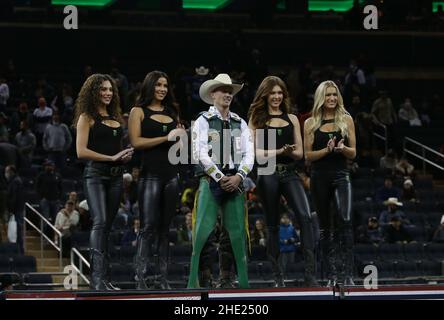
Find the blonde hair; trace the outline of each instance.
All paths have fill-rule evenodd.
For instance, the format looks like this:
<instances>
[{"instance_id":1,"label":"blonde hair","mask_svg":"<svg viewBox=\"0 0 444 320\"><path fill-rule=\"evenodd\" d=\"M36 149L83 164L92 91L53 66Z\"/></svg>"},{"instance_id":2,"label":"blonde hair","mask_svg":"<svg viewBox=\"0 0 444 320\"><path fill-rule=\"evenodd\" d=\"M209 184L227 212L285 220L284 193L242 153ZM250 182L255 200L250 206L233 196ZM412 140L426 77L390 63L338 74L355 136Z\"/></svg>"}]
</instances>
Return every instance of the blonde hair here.
<instances>
[{"instance_id":1,"label":"blonde hair","mask_svg":"<svg viewBox=\"0 0 444 320\"><path fill-rule=\"evenodd\" d=\"M309 129L312 133L321 127L322 123L323 113L323 108L325 101L325 97L327 88L331 87L335 88L337 93L338 99L337 105L335 109L334 122L335 127L340 130L342 136L345 137L348 135L348 130L345 116L349 114L345 109L342 96L338 87L332 80L328 80L319 84L315 92L314 99L314 103L312 111L312 116L313 120Z\"/></svg>"}]
</instances>

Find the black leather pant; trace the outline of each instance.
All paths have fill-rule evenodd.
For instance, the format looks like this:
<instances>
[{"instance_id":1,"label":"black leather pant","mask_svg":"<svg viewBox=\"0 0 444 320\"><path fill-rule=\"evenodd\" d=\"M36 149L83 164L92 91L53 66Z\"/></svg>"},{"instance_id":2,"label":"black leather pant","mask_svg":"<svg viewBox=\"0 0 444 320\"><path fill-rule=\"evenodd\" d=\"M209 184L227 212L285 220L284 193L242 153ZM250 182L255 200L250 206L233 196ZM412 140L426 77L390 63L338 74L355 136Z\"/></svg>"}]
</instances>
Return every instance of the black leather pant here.
<instances>
[{"instance_id":1,"label":"black leather pant","mask_svg":"<svg viewBox=\"0 0 444 320\"><path fill-rule=\"evenodd\" d=\"M115 217L119 208L123 187L122 171L114 174L109 174L109 170L101 170L88 165L85 169L84 174L84 191L86 196L89 209L93 222L90 238L90 247L101 252L107 252L108 240L109 234Z\"/></svg>"},{"instance_id":2,"label":"black leather pant","mask_svg":"<svg viewBox=\"0 0 444 320\"><path fill-rule=\"evenodd\" d=\"M84 190L93 222L90 237L90 251L91 275L90 288L97 290L112 290L116 288L109 284L109 256L108 258L109 235L113 222L119 208L123 186L123 181L122 177L123 171L121 166L113 166L103 163L95 163L94 166L88 164L84 171Z\"/></svg>"},{"instance_id":3,"label":"black leather pant","mask_svg":"<svg viewBox=\"0 0 444 320\"><path fill-rule=\"evenodd\" d=\"M281 194L285 197L289 206L295 213L297 221L301 229L301 242L306 263L306 276L313 276L315 271L314 258L315 237L314 236L309 205L302 183L298 175L294 172L288 172L284 173L275 173L272 175L258 175L257 186L258 193L264 206L266 222L268 230L267 249L267 254L268 258L272 263L274 274L282 274L278 263L279 251L279 232L280 218L278 210Z\"/></svg>"},{"instance_id":4,"label":"black leather pant","mask_svg":"<svg viewBox=\"0 0 444 320\"><path fill-rule=\"evenodd\" d=\"M352 208L352 199L350 178L348 170L341 170L337 171L312 171L311 176L311 192L312 198L319 220L321 232L320 240L323 258L324 272L329 280L336 279L337 275L337 265L338 261L342 262L341 267L341 273L346 277L352 277L354 264L353 257L353 232L351 216Z\"/></svg>"},{"instance_id":5,"label":"black leather pant","mask_svg":"<svg viewBox=\"0 0 444 320\"><path fill-rule=\"evenodd\" d=\"M146 173L139 179L139 195L140 221L140 231L138 236L138 240L136 258L136 271L138 278L145 277L147 263L154 263L155 268L154 273L165 278L167 273L168 251L169 246L168 237L170 223L176 212L176 208L179 198L179 184L177 176L166 178L156 174Z\"/></svg>"}]
</instances>

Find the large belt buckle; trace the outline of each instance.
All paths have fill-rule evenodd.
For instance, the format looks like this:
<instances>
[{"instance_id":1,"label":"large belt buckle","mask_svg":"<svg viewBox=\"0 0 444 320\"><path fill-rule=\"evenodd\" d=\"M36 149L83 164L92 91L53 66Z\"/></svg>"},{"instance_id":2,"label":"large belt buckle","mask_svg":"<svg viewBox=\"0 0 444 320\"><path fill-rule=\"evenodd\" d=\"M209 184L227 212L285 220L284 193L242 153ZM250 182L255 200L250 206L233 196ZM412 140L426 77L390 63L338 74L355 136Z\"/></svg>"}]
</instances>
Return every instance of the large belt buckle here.
<instances>
[{"instance_id":1,"label":"large belt buckle","mask_svg":"<svg viewBox=\"0 0 444 320\"><path fill-rule=\"evenodd\" d=\"M276 172L278 173L282 173L286 171L286 165L280 164L276 164Z\"/></svg>"},{"instance_id":2,"label":"large belt buckle","mask_svg":"<svg viewBox=\"0 0 444 320\"><path fill-rule=\"evenodd\" d=\"M110 170L110 174L113 176L117 176L121 175L121 168L119 167L111 167Z\"/></svg>"}]
</instances>

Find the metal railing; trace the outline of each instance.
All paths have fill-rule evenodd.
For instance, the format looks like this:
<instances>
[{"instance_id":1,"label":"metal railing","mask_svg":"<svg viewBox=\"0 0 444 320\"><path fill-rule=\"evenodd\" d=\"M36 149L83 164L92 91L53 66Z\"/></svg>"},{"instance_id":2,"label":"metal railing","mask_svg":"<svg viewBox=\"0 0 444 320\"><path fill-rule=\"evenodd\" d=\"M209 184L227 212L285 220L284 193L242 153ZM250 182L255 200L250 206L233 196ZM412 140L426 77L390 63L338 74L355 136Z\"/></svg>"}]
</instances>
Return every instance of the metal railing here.
<instances>
[{"instance_id":1,"label":"metal railing","mask_svg":"<svg viewBox=\"0 0 444 320\"><path fill-rule=\"evenodd\" d=\"M436 163L426 158L426 154L425 156L426 151L434 154L440 157L444 160L444 155L429 147L411 138L407 137L405 137L403 143L403 147L404 153L407 153L421 160L422 160L422 166L423 174L425 174L426 168L426 164L429 164L442 171L444 171L444 167L443 167ZM413 151L414 150L410 150L405 146L409 143L411 143L421 148L421 154L419 154Z\"/></svg>"},{"instance_id":2,"label":"metal railing","mask_svg":"<svg viewBox=\"0 0 444 320\"><path fill-rule=\"evenodd\" d=\"M385 135L382 135L374 131L373 130L373 135L378 138L384 141L385 145L384 147L385 149L385 153L383 154L387 154L388 150L388 146L387 131L387 126L379 122L374 122L374 124L382 128L383 128L384 134Z\"/></svg>"},{"instance_id":3,"label":"metal railing","mask_svg":"<svg viewBox=\"0 0 444 320\"><path fill-rule=\"evenodd\" d=\"M77 272L84 281L88 284L91 282L89 280L83 272L83 265L85 265L89 268L90 268L90 264L76 248L72 248L71 251L71 265L73 269ZM79 259L79 268L75 263L75 257L76 255Z\"/></svg>"},{"instance_id":4,"label":"metal railing","mask_svg":"<svg viewBox=\"0 0 444 320\"><path fill-rule=\"evenodd\" d=\"M26 224L28 224L35 230L40 234L40 257L43 264L44 262L43 255L44 247L44 243L43 239L46 239L47 242L59 252L59 267L61 272L63 270L62 261L63 257L62 240L62 233L49 221L40 213L27 202L24 205L40 219L40 228L35 225L27 216L25 209L25 215L24 219L25 223L24 226L25 230L24 231L24 235L26 235ZM45 234L44 230L45 225L52 229L58 237L58 245L53 241ZM25 245L26 247L26 236L24 236Z\"/></svg>"}]
</instances>

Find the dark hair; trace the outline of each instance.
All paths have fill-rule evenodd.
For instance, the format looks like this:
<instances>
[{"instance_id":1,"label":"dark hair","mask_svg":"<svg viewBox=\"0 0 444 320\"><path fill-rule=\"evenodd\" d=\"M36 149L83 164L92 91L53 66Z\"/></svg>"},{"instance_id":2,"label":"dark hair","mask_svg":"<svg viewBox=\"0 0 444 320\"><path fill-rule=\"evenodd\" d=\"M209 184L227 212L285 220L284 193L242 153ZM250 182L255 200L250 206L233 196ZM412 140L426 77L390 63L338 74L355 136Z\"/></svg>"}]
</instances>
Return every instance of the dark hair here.
<instances>
[{"instance_id":1,"label":"dark hair","mask_svg":"<svg viewBox=\"0 0 444 320\"><path fill-rule=\"evenodd\" d=\"M110 104L106 106L107 111L112 118L121 123L124 122L121 115L120 100L117 86L114 80L110 75L104 74L93 74L87 78L79 92L75 105L75 114L73 124L75 128L81 114L86 114L87 116L95 121L100 121L98 110L98 106L101 104L100 97L100 92L101 86L104 81L110 81L112 86L113 94Z\"/></svg>"},{"instance_id":2,"label":"dark hair","mask_svg":"<svg viewBox=\"0 0 444 320\"><path fill-rule=\"evenodd\" d=\"M283 100L280 106L281 111L287 115L290 111L290 100L287 88L284 81L278 77L274 76L266 76L261 83L257 91L253 101L248 112L248 117L255 128L264 128L266 124L270 117L268 111L268 104L267 100L269 95L275 86L278 85L282 89L283 95Z\"/></svg>"},{"instance_id":3,"label":"dark hair","mask_svg":"<svg viewBox=\"0 0 444 320\"><path fill-rule=\"evenodd\" d=\"M174 95L172 91L170 79L166 73L161 71L152 71L147 74L144 79L140 89L139 94L136 100L135 106L137 107L144 108L148 106L153 102L154 98L154 93L156 84L159 79L163 77L167 80L168 86L168 90L166 95L163 101L163 105L166 111L171 117L177 121L179 121L179 111L174 103L175 101Z\"/></svg>"}]
</instances>

